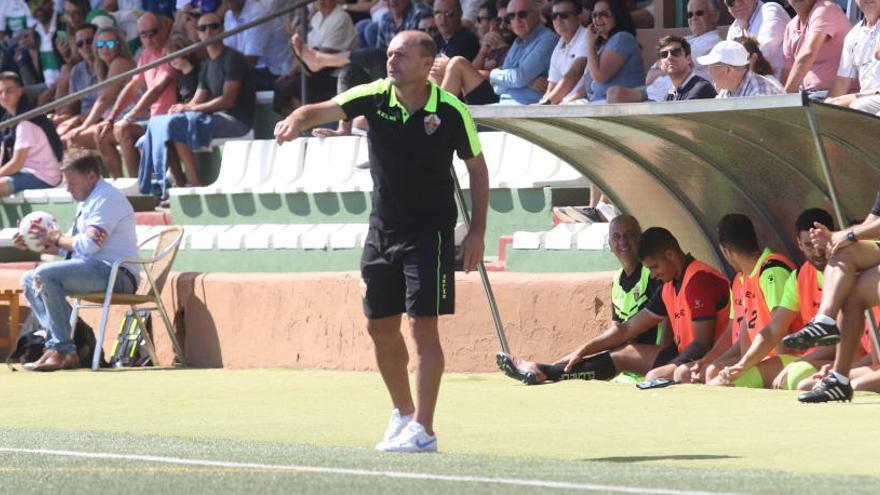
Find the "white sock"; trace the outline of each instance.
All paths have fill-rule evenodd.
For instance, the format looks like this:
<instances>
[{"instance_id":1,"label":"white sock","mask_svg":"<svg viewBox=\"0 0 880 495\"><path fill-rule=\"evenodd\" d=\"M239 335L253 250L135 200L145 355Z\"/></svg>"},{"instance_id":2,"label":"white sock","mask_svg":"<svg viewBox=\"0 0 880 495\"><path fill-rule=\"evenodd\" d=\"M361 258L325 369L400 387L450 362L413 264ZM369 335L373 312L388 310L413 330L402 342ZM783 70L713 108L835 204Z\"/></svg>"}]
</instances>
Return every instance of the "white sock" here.
<instances>
[{"instance_id":1,"label":"white sock","mask_svg":"<svg viewBox=\"0 0 880 495\"><path fill-rule=\"evenodd\" d=\"M834 376L839 382L845 385L849 384L849 378L835 371L831 371L831 373L830 374Z\"/></svg>"},{"instance_id":2,"label":"white sock","mask_svg":"<svg viewBox=\"0 0 880 495\"><path fill-rule=\"evenodd\" d=\"M817 314L813 319L814 322L821 323L827 325L834 325L836 324L835 320L828 316L823 314Z\"/></svg>"}]
</instances>

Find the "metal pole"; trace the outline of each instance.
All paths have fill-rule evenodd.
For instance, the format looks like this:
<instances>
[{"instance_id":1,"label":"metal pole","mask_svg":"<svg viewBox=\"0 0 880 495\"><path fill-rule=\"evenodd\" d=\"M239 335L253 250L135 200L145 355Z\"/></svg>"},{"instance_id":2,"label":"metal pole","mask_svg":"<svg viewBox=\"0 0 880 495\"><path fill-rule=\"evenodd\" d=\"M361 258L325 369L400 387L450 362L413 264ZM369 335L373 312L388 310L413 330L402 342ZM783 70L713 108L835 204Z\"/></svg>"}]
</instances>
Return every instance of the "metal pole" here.
<instances>
[{"instance_id":1,"label":"metal pole","mask_svg":"<svg viewBox=\"0 0 880 495\"><path fill-rule=\"evenodd\" d=\"M301 103L304 105L309 103L308 86L308 80L305 67L301 67L300 73L301 95ZM307 6L306 8L305 4L302 8L300 17L300 36L305 42L307 39L309 27L309 19Z\"/></svg>"},{"instance_id":2,"label":"metal pole","mask_svg":"<svg viewBox=\"0 0 880 495\"><path fill-rule=\"evenodd\" d=\"M125 72L77 92L70 94L41 106L0 122L0 130L13 126L20 122L46 113L54 109L65 106L88 95L99 91L109 86L156 67L169 62L174 59L198 50L209 44L215 43L246 30L292 12L316 0L296 0L289 6L207 39L160 58L150 63Z\"/></svg>"},{"instance_id":3,"label":"metal pole","mask_svg":"<svg viewBox=\"0 0 880 495\"><path fill-rule=\"evenodd\" d=\"M848 223L838 198L830 167L815 115L808 98L804 93L805 111L810 127L828 188L829 194L840 229L845 229ZM880 360L880 337L878 337L878 326L873 314L870 309L865 311L867 321L871 324L872 331L870 334L875 357Z\"/></svg>"},{"instance_id":4,"label":"metal pole","mask_svg":"<svg viewBox=\"0 0 880 495\"><path fill-rule=\"evenodd\" d=\"M501 348L504 353L509 353L509 348L495 299L485 267L483 260L479 259L477 267L485 293ZM450 169L454 183L456 200L468 231L470 231L471 221L469 213L466 207L464 196L453 166Z\"/></svg>"}]
</instances>

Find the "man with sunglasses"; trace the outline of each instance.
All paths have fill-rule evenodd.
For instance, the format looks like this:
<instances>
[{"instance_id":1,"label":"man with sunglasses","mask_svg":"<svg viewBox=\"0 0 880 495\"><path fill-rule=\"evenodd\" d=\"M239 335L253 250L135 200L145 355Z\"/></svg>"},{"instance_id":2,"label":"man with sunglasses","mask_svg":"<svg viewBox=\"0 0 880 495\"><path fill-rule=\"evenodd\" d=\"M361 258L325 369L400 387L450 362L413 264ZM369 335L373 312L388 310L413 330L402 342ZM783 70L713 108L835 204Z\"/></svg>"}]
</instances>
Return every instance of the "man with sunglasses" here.
<instances>
[{"instance_id":1,"label":"man with sunglasses","mask_svg":"<svg viewBox=\"0 0 880 495\"><path fill-rule=\"evenodd\" d=\"M717 31L720 14L718 0L690 0L687 4L687 10L686 15L690 34L684 37L690 48L690 60L693 69L693 73L708 81L710 77L707 68L697 62L696 58L707 54L715 44L722 40ZM646 79L646 98L653 101L665 101L673 88L673 84L669 76L661 67L662 60L658 59L647 72Z\"/></svg>"},{"instance_id":2,"label":"man with sunglasses","mask_svg":"<svg viewBox=\"0 0 880 495\"><path fill-rule=\"evenodd\" d=\"M583 92L584 88L583 74L587 63L587 28L580 25L581 3L576 0L554 0L552 4L551 18L555 31L560 37L553 51L550 62L547 90L538 103L543 104L559 104L568 96L573 97L579 91Z\"/></svg>"},{"instance_id":3,"label":"man with sunglasses","mask_svg":"<svg viewBox=\"0 0 880 495\"><path fill-rule=\"evenodd\" d=\"M157 181L164 195L164 176L166 161L178 185L201 185L192 148L209 145L211 139L243 136L252 128L256 94L250 68L241 53L224 45L221 40L206 44L207 59L200 69L198 88L191 101L172 105L167 115L159 116L150 120L144 137L138 173L140 189L143 194L153 194L153 180ZM197 28L200 40L207 41L223 32L223 25L217 13L206 13L199 18ZM167 154L166 147L170 143L173 153Z\"/></svg>"},{"instance_id":4,"label":"man with sunglasses","mask_svg":"<svg viewBox=\"0 0 880 495\"><path fill-rule=\"evenodd\" d=\"M786 26L791 18L782 5L771 1L765 2L761 0L724 0L729 12L735 18L727 33L727 40L733 41L742 36L748 36L757 39L762 53L774 68L776 78L781 80L782 70L784 65L783 42Z\"/></svg>"},{"instance_id":5,"label":"man with sunglasses","mask_svg":"<svg viewBox=\"0 0 880 495\"><path fill-rule=\"evenodd\" d=\"M658 55L660 62L660 69L670 80L672 87L666 96L664 101L674 101L715 98L717 94L709 81L697 74L692 68L691 49L687 40L677 36L669 35L660 39L658 43Z\"/></svg>"},{"instance_id":6,"label":"man with sunglasses","mask_svg":"<svg viewBox=\"0 0 880 495\"><path fill-rule=\"evenodd\" d=\"M438 32L432 36L438 48L438 54L433 65L430 76L433 81L438 84L442 82L447 65L452 57L460 56L470 61L476 57L480 47L479 39L473 31L464 27L462 21L462 9L459 0L435 0L433 6L433 16Z\"/></svg>"},{"instance_id":7,"label":"man with sunglasses","mask_svg":"<svg viewBox=\"0 0 880 495\"><path fill-rule=\"evenodd\" d=\"M717 98L741 97L785 94L782 86L773 78L757 74L749 69L749 55L745 47L736 41L724 40L716 45L707 55L697 58L701 64L708 66L714 87L718 92Z\"/></svg>"},{"instance_id":8,"label":"man with sunglasses","mask_svg":"<svg viewBox=\"0 0 880 495\"><path fill-rule=\"evenodd\" d=\"M556 34L541 23L537 2L533 0L513 0L508 4L506 18L516 38L506 56L502 67L489 71L489 81L501 104L533 104L540 100L544 93L530 86L536 79L545 78L548 74L551 56L558 39Z\"/></svg>"},{"instance_id":9,"label":"man with sunglasses","mask_svg":"<svg viewBox=\"0 0 880 495\"><path fill-rule=\"evenodd\" d=\"M846 36L836 79L825 102L848 107L865 112L880 115L880 57L878 51L880 45L880 3L875 0L858 0L857 2L865 17L855 25ZM858 83L859 91L855 93L850 91Z\"/></svg>"},{"instance_id":10,"label":"man with sunglasses","mask_svg":"<svg viewBox=\"0 0 880 495\"><path fill-rule=\"evenodd\" d=\"M97 128L96 144L104 159L116 170L121 170L119 152L116 147L120 147L128 176L137 177L140 154L134 143L146 132L140 120L166 114L176 102L176 82L179 75L170 65L166 63L136 75L123 87L115 103L103 122ZM142 49L137 62L138 67L142 67L164 56L164 48L167 41L167 30L162 28L159 17L151 12L146 12L137 20L137 28L142 45ZM141 98L137 98L138 93L142 93Z\"/></svg>"},{"instance_id":11,"label":"man with sunglasses","mask_svg":"<svg viewBox=\"0 0 880 495\"><path fill-rule=\"evenodd\" d=\"M74 93L96 84L98 80L94 68L95 53L93 49L93 42L98 27L92 24L84 24L74 33L74 46L82 59L71 68L68 84L69 93ZM98 92L94 92L74 102L57 114L53 119L59 134L63 135L69 130L81 124L99 96Z\"/></svg>"}]
</instances>

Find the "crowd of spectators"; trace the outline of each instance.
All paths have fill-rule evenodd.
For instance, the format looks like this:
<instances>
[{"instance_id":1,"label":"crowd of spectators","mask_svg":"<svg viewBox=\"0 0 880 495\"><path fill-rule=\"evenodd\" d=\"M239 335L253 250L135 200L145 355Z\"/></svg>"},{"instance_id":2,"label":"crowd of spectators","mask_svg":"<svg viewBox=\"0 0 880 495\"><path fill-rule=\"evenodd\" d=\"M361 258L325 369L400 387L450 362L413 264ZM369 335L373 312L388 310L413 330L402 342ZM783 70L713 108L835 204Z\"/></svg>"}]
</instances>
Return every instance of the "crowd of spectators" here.
<instances>
[{"instance_id":1,"label":"crowd of spectators","mask_svg":"<svg viewBox=\"0 0 880 495\"><path fill-rule=\"evenodd\" d=\"M402 30L423 30L433 37L439 50L429 78L469 104L595 104L739 97L806 91L812 98L872 113L880 113L880 4L856 0L858 10L848 14L833 0L788 0L785 4L758 0L689 0L686 6L687 36L663 36L655 46L640 45L637 28L654 26L652 2L624 0L428 0L318 0L309 7L308 34L301 36L299 14L281 17L228 37L224 41L104 88L47 115L64 147L98 150L111 176L139 176L143 193L164 193L166 162L177 184L199 185L192 149L220 136L237 138L251 131L255 91L273 90L273 108L284 115L307 101L322 101L355 85L385 77L385 52L391 38ZM28 106L36 106L84 89L195 43L235 28L289 5L291 0L4 0L0 5L1 72L15 74ZM341 122L336 130L323 130L324 135L351 133L352 122ZM729 24L724 40L718 26Z\"/></svg>"}]
</instances>

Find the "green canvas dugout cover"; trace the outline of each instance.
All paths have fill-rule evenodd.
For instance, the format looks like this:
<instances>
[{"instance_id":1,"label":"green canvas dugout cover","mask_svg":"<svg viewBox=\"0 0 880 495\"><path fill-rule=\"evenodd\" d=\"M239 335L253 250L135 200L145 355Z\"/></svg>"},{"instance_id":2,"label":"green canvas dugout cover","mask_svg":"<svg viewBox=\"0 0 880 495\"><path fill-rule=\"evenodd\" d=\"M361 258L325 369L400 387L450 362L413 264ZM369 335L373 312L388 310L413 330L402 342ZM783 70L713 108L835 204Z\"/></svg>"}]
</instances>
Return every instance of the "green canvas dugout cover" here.
<instances>
[{"instance_id":1,"label":"green canvas dugout cover","mask_svg":"<svg viewBox=\"0 0 880 495\"><path fill-rule=\"evenodd\" d=\"M880 185L880 118L844 108L810 102L795 93L791 95L680 102L590 106L486 106L469 108L478 123L520 136L552 152L582 172L587 179L602 189L622 211L635 215L643 226L665 226L677 237L685 250L715 265L722 266L722 257L716 243L715 227L722 216L732 212L744 213L754 220L761 243L797 259L801 259L794 237L794 220L807 207L824 207L834 214L832 187L844 217L861 221L869 210ZM830 182L823 166L823 152L827 159ZM817 146L814 130L821 136L821 146Z\"/></svg>"}]
</instances>

